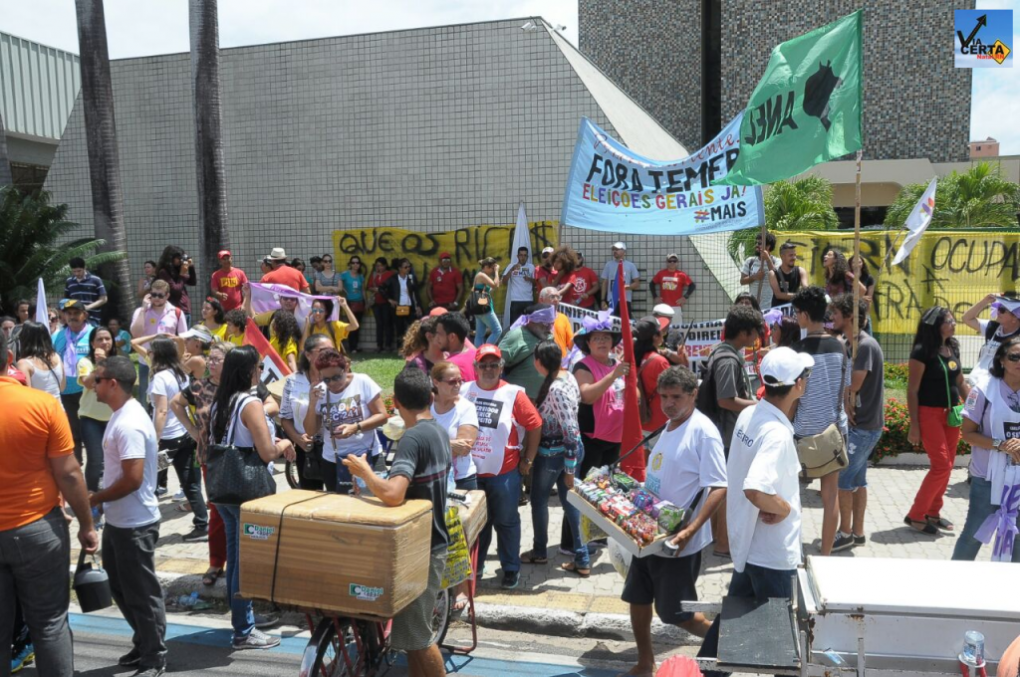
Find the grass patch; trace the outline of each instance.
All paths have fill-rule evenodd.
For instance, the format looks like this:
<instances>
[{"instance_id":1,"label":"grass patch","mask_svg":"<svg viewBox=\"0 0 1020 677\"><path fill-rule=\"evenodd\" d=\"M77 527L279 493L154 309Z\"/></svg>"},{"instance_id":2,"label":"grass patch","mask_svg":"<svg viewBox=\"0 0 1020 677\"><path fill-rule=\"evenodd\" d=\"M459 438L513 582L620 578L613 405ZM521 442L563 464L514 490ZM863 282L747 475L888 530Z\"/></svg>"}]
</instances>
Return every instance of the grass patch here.
<instances>
[{"instance_id":1,"label":"grass patch","mask_svg":"<svg viewBox=\"0 0 1020 677\"><path fill-rule=\"evenodd\" d=\"M368 356L357 355L353 359L353 370L371 377L381 388L384 394L388 395L392 394L393 384L396 377L405 366L405 360L401 356L386 355L380 356L376 355Z\"/></svg>"}]
</instances>

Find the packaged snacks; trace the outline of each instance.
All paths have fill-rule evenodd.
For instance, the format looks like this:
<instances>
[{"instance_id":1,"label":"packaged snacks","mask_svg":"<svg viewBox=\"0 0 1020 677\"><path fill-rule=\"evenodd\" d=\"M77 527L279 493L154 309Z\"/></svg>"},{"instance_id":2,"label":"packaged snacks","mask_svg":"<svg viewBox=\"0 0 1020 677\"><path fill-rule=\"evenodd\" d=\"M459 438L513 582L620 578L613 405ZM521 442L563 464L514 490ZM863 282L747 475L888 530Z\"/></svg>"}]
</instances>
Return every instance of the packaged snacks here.
<instances>
[{"instance_id":1,"label":"packaged snacks","mask_svg":"<svg viewBox=\"0 0 1020 677\"><path fill-rule=\"evenodd\" d=\"M675 533L680 527L683 521L685 510L671 504L661 508L658 515L658 523L664 533L669 534Z\"/></svg>"},{"instance_id":2,"label":"packaged snacks","mask_svg":"<svg viewBox=\"0 0 1020 677\"><path fill-rule=\"evenodd\" d=\"M615 486L626 492L634 491L640 487L640 483L626 473L618 472L612 475L612 481Z\"/></svg>"}]
</instances>

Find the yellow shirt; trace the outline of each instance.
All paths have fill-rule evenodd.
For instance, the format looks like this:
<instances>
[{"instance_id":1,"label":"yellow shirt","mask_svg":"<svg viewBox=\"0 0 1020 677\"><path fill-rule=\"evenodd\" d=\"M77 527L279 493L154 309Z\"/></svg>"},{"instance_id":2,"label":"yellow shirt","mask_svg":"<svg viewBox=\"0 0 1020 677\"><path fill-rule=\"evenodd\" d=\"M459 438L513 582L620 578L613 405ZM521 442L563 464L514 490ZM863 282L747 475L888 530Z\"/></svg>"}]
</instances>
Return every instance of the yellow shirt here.
<instances>
[{"instance_id":1,"label":"yellow shirt","mask_svg":"<svg viewBox=\"0 0 1020 677\"><path fill-rule=\"evenodd\" d=\"M244 334L233 336L226 336L225 334L223 340L230 343L234 344L236 346L240 346L244 345Z\"/></svg>"},{"instance_id":2,"label":"yellow shirt","mask_svg":"<svg viewBox=\"0 0 1020 677\"><path fill-rule=\"evenodd\" d=\"M222 323L218 328L214 330L206 326L206 327L210 332L215 340L220 341L226 340L226 331L227 327L226 323Z\"/></svg>"},{"instance_id":3,"label":"yellow shirt","mask_svg":"<svg viewBox=\"0 0 1020 677\"><path fill-rule=\"evenodd\" d=\"M310 336L317 335L321 335L330 336L334 341L338 350L342 351L341 342L349 336L349 324L341 321L333 321L321 327L314 324L311 325ZM331 337L328 325L332 326L333 333Z\"/></svg>"},{"instance_id":4,"label":"yellow shirt","mask_svg":"<svg viewBox=\"0 0 1020 677\"><path fill-rule=\"evenodd\" d=\"M109 406L98 401L94 388L85 388L82 379L90 374L95 368L88 358L84 357L77 362L77 375L78 383L84 388L80 399L79 410L79 417L85 417L104 422L108 422L112 416L112 411Z\"/></svg>"},{"instance_id":5,"label":"yellow shirt","mask_svg":"<svg viewBox=\"0 0 1020 677\"><path fill-rule=\"evenodd\" d=\"M297 343L292 339L281 349L278 337L274 337L269 340L270 345L284 361L287 364L287 356L291 354L295 355L295 360L297 359L298 351Z\"/></svg>"}]
</instances>

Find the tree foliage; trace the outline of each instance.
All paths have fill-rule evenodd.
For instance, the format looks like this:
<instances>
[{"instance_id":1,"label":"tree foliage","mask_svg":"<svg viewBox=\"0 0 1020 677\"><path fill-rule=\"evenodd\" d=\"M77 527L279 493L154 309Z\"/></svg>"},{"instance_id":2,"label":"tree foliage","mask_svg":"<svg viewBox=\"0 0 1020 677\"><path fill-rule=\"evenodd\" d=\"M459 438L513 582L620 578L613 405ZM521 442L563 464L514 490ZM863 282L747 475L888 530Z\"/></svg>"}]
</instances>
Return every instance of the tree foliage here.
<instances>
[{"instance_id":1,"label":"tree foliage","mask_svg":"<svg viewBox=\"0 0 1020 677\"><path fill-rule=\"evenodd\" d=\"M1017 214L1020 210L1020 186L1005 179L998 167L982 161L963 173L954 172L937 180L935 208L929 228L960 229L991 227L1014 228L1018 226ZM885 226L891 229L901 228L928 185L919 183L904 186L887 212Z\"/></svg>"},{"instance_id":2,"label":"tree foliage","mask_svg":"<svg viewBox=\"0 0 1020 677\"><path fill-rule=\"evenodd\" d=\"M93 238L67 239L80 225L66 219L67 204L52 205L48 192L40 191L25 195L11 186L0 188L0 260L0 301L5 309L12 310L16 301L23 298L34 301L36 297L37 281L41 276L46 287L48 300L52 303L63 294L65 278L70 275L69 262L71 258L79 256L84 258L89 269L96 270L100 265L125 258L124 252L94 253L106 242Z\"/></svg>"},{"instance_id":3,"label":"tree foliage","mask_svg":"<svg viewBox=\"0 0 1020 677\"><path fill-rule=\"evenodd\" d=\"M794 181L781 181L767 186L764 195L764 208L766 224L770 232L776 233L778 242L782 239L778 233L787 231L824 230L836 229L839 220L832 206L832 185L828 180L817 176L808 176ZM754 243L760 233L760 227L733 232L727 246L728 253L738 264L753 253Z\"/></svg>"}]
</instances>

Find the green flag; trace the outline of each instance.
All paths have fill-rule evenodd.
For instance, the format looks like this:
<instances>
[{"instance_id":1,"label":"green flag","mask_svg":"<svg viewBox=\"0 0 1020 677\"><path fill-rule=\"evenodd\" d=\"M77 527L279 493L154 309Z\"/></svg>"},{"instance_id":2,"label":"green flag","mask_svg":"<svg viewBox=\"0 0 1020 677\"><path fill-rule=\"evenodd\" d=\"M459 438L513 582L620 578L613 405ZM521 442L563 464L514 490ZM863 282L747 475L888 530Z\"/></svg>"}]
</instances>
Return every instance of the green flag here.
<instances>
[{"instance_id":1,"label":"green flag","mask_svg":"<svg viewBox=\"0 0 1020 677\"><path fill-rule=\"evenodd\" d=\"M856 151L862 147L861 119L862 105L862 10L773 48L765 74L755 89L743 114L740 136L739 156L725 177L714 183L734 185L753 185L770 183L797 175L815 165Z\"/></svg>"}]
</instances>

